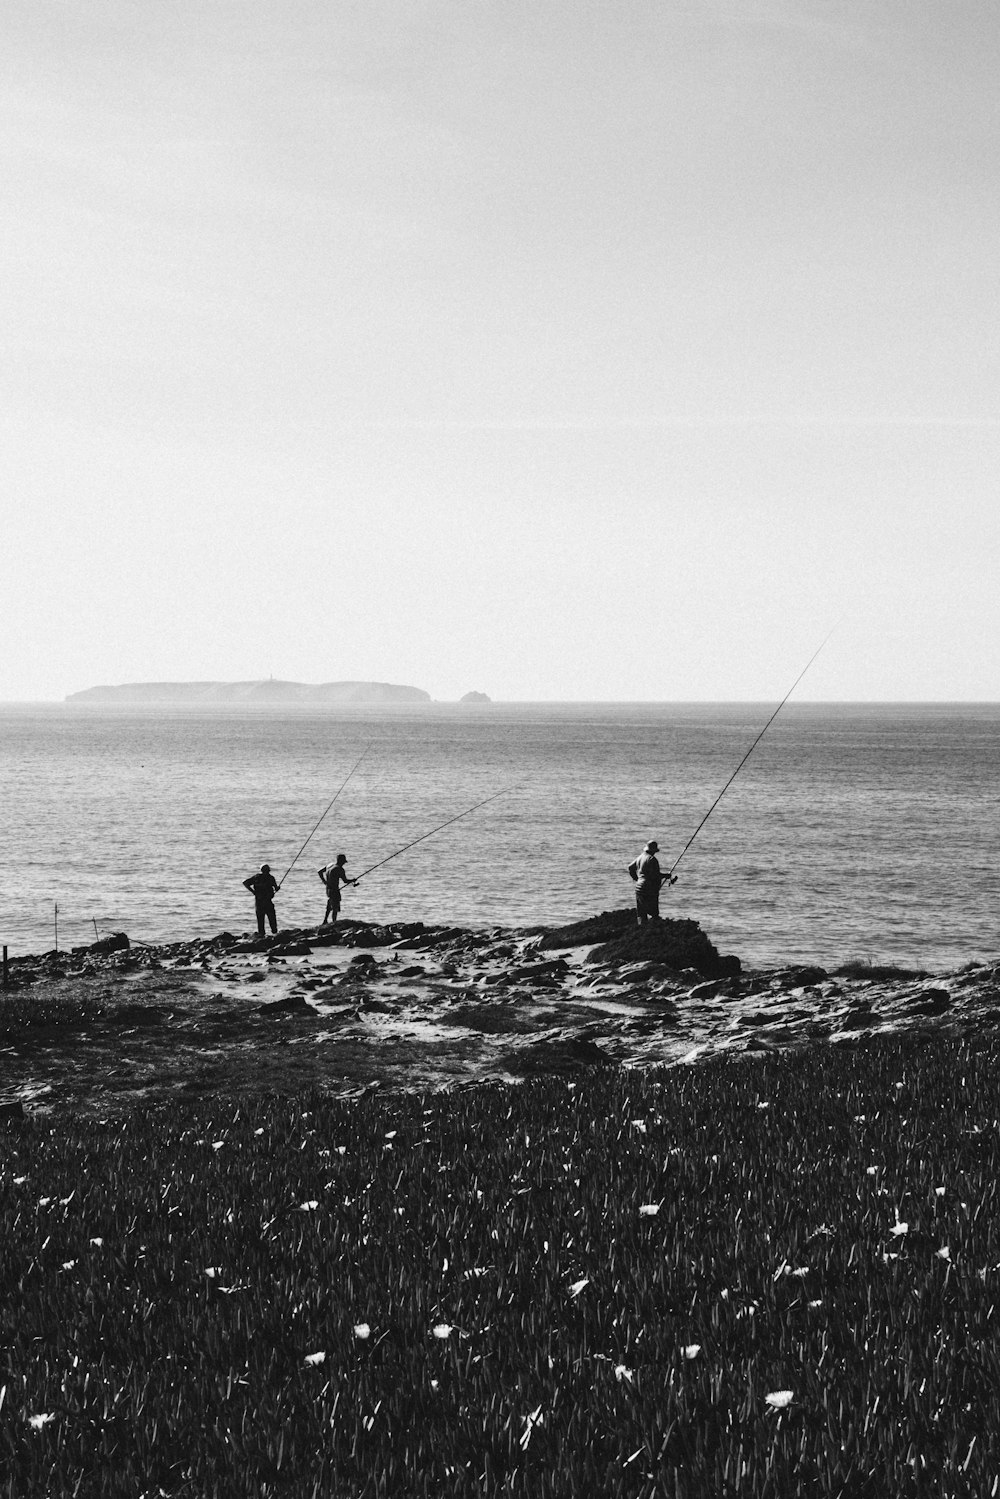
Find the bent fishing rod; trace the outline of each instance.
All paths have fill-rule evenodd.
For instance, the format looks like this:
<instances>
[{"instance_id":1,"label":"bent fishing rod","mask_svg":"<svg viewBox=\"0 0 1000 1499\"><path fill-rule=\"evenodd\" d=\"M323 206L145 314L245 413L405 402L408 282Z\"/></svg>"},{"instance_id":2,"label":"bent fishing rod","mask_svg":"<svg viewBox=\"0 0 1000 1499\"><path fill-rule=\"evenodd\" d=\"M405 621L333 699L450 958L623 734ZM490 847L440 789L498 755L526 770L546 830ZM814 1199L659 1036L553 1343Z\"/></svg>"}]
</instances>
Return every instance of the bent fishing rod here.
<instances>
[{"instance_id":1,"label":"bent fishing rod","mask_svg":"<svg viewBox=\"0 0 1000 1499\"><path fill-rule=\"evenodd\" d=\"M369 742L311 830L296 854L278 885L279 890L294 866L342 792L357 770L369 751L375 739Z\"/></svg>"},{"instance_id":2,"label":"bent fishing rod","mask_svg":"<svg viewBox=\"0 0 1000 1499\"><path fill-rule=\"evenodd\" d=\"M471 807L455 815L419 837L411 841L385 858L372 865L353 879L351 883L356 885L360 880L417 844L424 841L453 823L458 821L487 804L507 794L515 788L508 787L485 798Z\"/></svg>"},{"instance_id":3,"label":"bent fishing rod","mask_svg":"<svg viewBox=\"0 0 1000 1499\"><path fill-rule=\"evenodd\" d=\"M699 823L662 881L664 885L673 882L674 872L688 850L748 760L768 729L824 647L832 634L832 629L811 657L790 688L773 712L744 755Z\"/></svg>"}]
</instances>

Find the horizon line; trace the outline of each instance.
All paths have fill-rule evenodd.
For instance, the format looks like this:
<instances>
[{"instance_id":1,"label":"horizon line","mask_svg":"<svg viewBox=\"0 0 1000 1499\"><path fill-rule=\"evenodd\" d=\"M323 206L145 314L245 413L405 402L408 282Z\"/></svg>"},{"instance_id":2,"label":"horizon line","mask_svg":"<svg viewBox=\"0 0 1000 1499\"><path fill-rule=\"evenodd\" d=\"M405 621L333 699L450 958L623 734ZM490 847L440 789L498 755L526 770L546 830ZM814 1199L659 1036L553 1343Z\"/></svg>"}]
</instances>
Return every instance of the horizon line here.
<instances>
[{"instance_id":1,"label":"horizon line","mask_svg":"<svg viewBox=\"0 0 1000 1499\"><path fill-rule=\"evenodd\" d=\"M366 708L417 710L438 706L462 706L472 709L500 706L722 706L773 702L773 698L757 695L745 697L607 698L487 698L486 702L463 703L461 698L429 698L423 701L287 702L224 701L149 699L139 702L98 702L70 703L67 697L0 699L0 707L67 706L86 709L114 707L184 707L199 706L207 709L260 708L271 711L289 708L314 709L318 707L334 710ZM796 697L788 706L1000 706L1000 698L971 697L967 698L937 697L912 698L866 697L834 697L820 698Z\"/></svg>"}]
</instances>

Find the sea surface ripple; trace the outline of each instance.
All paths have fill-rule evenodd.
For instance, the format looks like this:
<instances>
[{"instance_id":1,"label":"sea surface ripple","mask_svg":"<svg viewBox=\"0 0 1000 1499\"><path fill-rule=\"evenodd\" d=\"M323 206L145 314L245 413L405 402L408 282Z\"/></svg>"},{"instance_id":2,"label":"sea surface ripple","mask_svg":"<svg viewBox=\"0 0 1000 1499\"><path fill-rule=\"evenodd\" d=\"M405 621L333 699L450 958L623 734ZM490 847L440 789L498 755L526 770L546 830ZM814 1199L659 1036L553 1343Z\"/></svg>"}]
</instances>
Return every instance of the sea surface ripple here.
<instances>
[{"instance_id":1,"label":"sea surface ripple","mask_svg":"<svg viewBox=\"0 0 1000 1499\"><path fill-rule=\"evenodd\" d=\"M315 871L342 850L357 873L498 790L505 794L385 864L345 897L344 910L368 921L413 920L474 926L557 924L632 901L626 866L649 837L658 839L665 868L674 861L775 706L744 704L445 704L293 710L7 705L0 707L0 747L4 792L0 938L15 953L52 948L57 914L60 947L82 944L115 929L149 943L251 928L252 904L240 882L266 860L279 878L367 745L369 751L287 879L276 902L282 926L309 925L322 916L323 893ZM718 947L755 966L868 959L940 970L1000 952L999 705L792 704L783 709L679 865L679 882L663 900L664 914L697 919Z\"/></svg>"}]
</instances>

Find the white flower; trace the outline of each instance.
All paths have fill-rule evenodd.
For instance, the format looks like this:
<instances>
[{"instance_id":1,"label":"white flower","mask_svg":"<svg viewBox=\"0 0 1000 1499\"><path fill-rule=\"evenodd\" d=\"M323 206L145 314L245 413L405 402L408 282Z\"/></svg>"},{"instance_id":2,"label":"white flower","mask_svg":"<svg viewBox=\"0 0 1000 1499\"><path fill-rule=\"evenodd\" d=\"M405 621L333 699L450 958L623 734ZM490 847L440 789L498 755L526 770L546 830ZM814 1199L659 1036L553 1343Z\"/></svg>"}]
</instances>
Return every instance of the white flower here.
<instances>
[{"instance_id":1,"label":"white flower","mask_svg":"<svg viewBox=\"0 0 1000 1499\"><path fill-rule=\"evenodd\" d=\"M520 1439L520 1445L525 1451L530 1441L532 1432L535 1426L542 1424L543 1419L542 1414L542 1407L540 1404L536 1409L525 1417L525 1429Z\"/></svg>"},{"instance_id":2,"label":"white flower","mask_svg":"<svg viewBox=\"0 0 1000 1499\"><path fill-rule=\"evenodd\" d=\"M767 1404L775 1410L779 1410L787 1408L793 1401L793 1392L789 1390L779 1390L766 1394L765 1399Z\"/></svg>"},{"instance_id":3,"label":"white flower","mask_svg":"<svg viewBox=\"0 0 1000 1499\"><path fill-rule=\"evenodd\" d=\"M254 1134L257 1137L261 1136L265 1133L263 1127L259 1127L255 1129Z\"/></svg>"},{"instance_id":4,"label":"white flower","mask_svg":"<svg viewBox=\"0 0 1000 1499\"><path fill-rule=\"evenodd\" d=\"M644 1120L638 1119L631 1121L632 1127L642 1134L647 1134L647 1126Z\"/></svg>"},{"instance_id":5,"label":"white flower","mask_svg":"<svg viewBox=\"0 0 1000 1499\"><path fill-rule=\"evenodd\" d=\"M570 1285L568 1289L571 1297L577 1297L589 1283L589 1277L584 1277Z\"/></svg>"},{"instance_id":6,"label":"white flower","mask_svg":"<svg viewBox=\"0 0 1000 1499\"><path fill-rule=\"evenodd\" d=\"M28 1180L28 1175L20 1175L12 1178L14 1185L20 1185Z\"/></svg>"},{"instance_id":7,"label":"white flower","mask_svg":"<svg viewBox=\"0 0 1000 1499\"><path fill-rule=\"evenodd\" d=\"M304 1212L313 1211L317 1209L319 1205L319 1201L314 1199L312 1200L307 1200L299 1204L299 1210Z\"/></svg>"},{"instance_id":8,"label":"white flower","mask_svg":"<svg viewBox=\"0 0 1000 1499\"><path fill-rule=\"evenodd\" d=\"M98 1248L103 1247L104 1241L103 1237L97 1236L89 1239L89 1243L90 1245Z\"/></svg>"},{"instance_id":9,"label":"white flower","mask_svg":"<svg viewBox=\"0 0 1000 1499\"><path fill-rule=\"evenodd\" d=\"M821 1298L809 1301L808 1306L813 1309L820 1307L823 1303Z\"/></svg>"},{"instance_id":10,"label":"white flower","mask_svg":"<svg viewBox=\"0 0 1000 1499\"><path fill-rule=\"evenodd\" d=\"M353 1332L355 1337L360 1340L367 1340L370 1336L370 1327L368 1323L361 1322L353 1326Z\"/></svg>"},{"instance_id":11,"label":"white flower","mask_svg":"<svg viewBox=\"0 0 1000 1499\"><path fill-rule=\"evenodd\" d=\"M619 1382L624 1381L631 1383L634 1377L634 1372L623 1364L617 1364L614 1368L614 1373L616 1378Z\"/></svg>"},{"instance_id":12,"label":"white flower","mask_svg":"<svg viewBox=\"0 0 1000 1499\"><path fill-rule=\"evenodd\" d=\"M204 1275L209 1279L215 1279L218 1274L218 1269L215 1267L206 1267L204 1270Z\"/></svg>"},{"instance_id":13,"label":"white flower","mask_svg":"<svg viewBox=\"0 0 1000 1499\"><path fill-rule=\"evenodd\" d=\"M950 1262L951 1258L950 1252L950 1248L948 1245L944 1245L936 1252L936 1256L941 1259Z\"/></svg>"},{"instance_id":14,"label":"white flower","mask_svg":"<svg viewBox=\"0 0 1000 1499\"><path fill-rule=\"evenodd\" d=\"M897 1220L890 1230L891 1235L899 1237L907 1234L909 1230L909 1223Z\"/></svg>"},{"instance_id":15,"label":"white flower","mask_svg":"<svg viewBox=\"0 0 1000 1499\"><path fill-rule=\"evenodd\" d=\"M325 1351L317 1351L317 1352L307 1355L304 1360L307 1365L315 1366L324 1363L327 1355Z\"/></svg>"},{"instance_id":16,"label":"white flower","mask_svg":"<svg viewBox=\"0 0 1000 1499\"><path fill-rule=\"evenodd\" d=\"M685 1358L690 1361L696 1359L701 1350L702 1345L695 1343L683 1346L682 1351Z\"/></svg>"},{"instance_id":17,"label":"white flower","mask_svg":"<svg viewBox=\"0 0 1000 1499\"><path fill-rule=\"evenodd\" d=\"M936 1196L941 1196L945 1195L946 1188L943 1186L937 1186L934 1190Z\"/></svg>"},{"instance_id":18,"label":"white flower","mask_svg":"<svg viewBox=\"0 0 1000 1499\"><path fill-rule=\"evenodd\" d=\"M226 1142L223 1140L218 1140L213 1142L212 1143L212 1149L216 1151L220 1150Z\"/></svg>"},{"instance_id":19,"label":"white flower","mask_svg":"<svg viewBox=\"0 0 1000 1499\"><path fill-rule=\"evenodd\" d=\"M452 1326L446 1323L439 1323L434 1326L432 1330L434 1337L440 1340L444 1340L448 1338L453 1330Z\"/></svg>"},{"instance_id":20,"label":"white flower","mask_svg":"<svg viewBox=\"0 0 1000 1499\"><path fill-rule=\"evenodd\" d=\"M76 1260L72 1259L64 1262L62 1262L61 1268L67 1271L72 1269L76 1265Z\"/></svg>"},{"instance_id":21,"label":"white flower","mask_svg":"<svg viewBox=\"0 0 1000 1499\"><path fill-rule=\"evenodd\" d=\"M31 1415L27 1418L32 1428L37 1431L41 1431L45 1425L56 1419L55 1413L38 1413L40 1414Z\"/></svg>"},{"instance_id":22,"label":"white flower","mask_svg":"<svg viewBox=\"0 0 1000 1499\"><path fill-rule=\"evenodd\" d=\"M644 1216L651 1217L655 1216L659 1213L661 1204L653 1203L640 1204L639 1211L640 1216Z\"/></svg>"}]
</instances>

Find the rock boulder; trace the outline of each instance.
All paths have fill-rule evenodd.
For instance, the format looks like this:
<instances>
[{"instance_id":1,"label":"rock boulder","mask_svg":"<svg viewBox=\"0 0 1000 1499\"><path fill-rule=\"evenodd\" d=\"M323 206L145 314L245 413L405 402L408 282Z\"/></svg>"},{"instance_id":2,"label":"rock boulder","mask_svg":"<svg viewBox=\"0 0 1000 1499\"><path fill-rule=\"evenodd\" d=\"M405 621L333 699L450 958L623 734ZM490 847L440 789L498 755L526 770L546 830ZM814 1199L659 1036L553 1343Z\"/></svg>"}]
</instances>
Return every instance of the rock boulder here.
<instances>
[{"instance_id":1,"label":"rock boulder","mask_svg":"<svg viewBox=\"0 0 1000 1499\"><path fill-rule=\"evenodd\" d=\"M628 927L587 954L587 962L616 965L639 962L652 962L670 970L692 969L707 978L720 978L739 974L741 967L739 957L721 955L695 921L662 919L639 927L633 919Z\"/></svg>"}]
</instances>

